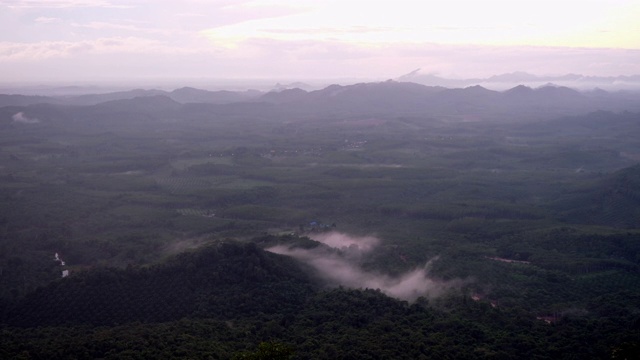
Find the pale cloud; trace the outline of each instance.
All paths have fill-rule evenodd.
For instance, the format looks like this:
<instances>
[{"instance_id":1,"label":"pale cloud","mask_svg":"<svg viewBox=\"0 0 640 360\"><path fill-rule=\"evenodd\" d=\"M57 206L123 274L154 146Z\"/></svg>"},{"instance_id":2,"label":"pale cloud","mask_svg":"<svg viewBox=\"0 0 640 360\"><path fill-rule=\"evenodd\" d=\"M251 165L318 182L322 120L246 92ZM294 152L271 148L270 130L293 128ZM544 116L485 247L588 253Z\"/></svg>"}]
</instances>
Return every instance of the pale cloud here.
<instances>
[{"instance_id":1,"label":"pale cloud","mask_svg":"<svg viewBox=\"0 0 640 360\"><path fill-rule=\"evenodd\" d=\"M424 43L497 45L504 46L526 45L535 46L640 47L640 33L636 19L640 16L640 5L622 1L610 3L600 2L581 2L578 7L574 1L556 1L552 4L544 1L528 1L508 2L490 1L486 2L453 0L448 2L372 1L363 6L362 1L340 1L326 1L314 3L305 11L290 14L282 18L259 18L202 31L214 41L226 43L229 48L249 38L266 38L285 41L314 40L333 40L357 44L374 45Z\"/></svg>"},{"instance_id":2,"label":"pale cloud","mask_svg":"<svg viewBox=\"0 0 640 360\"><path fill-rule=\"evenodd\" d=\"M205 18L206 16L206 15L202 13L188 12L179 12L181 13L177 13L174 15L178 17L191 18Z\"/></svg>"},{"instance_id":3,"label":"pale cloud","mask_svg":"<svg viewBox=\"0 0 640 360\"><path fill-rule=\"evenodd\" d=\"M270 17L294 14L311 10L309 5L313 2L304 0L296 1L282 1L276 0L272 1L268 0L248 0L246 1L241 1L229 2L221 7L222 10L241 13L263 13L264 15L259 17Z\"/></svg>"},{"instance_id":4,"label":"pale cloud","mask_svg":"<svg viewBox=\"0 0 640 360\"><path fill-rule=\"evenodd\" d=\"M484 77L508 72L525 71L541 75L555 75L573 72L589 75L615 76L622 74L640 74L640 50L607 48L583 48L546 46L496 46L425 43L367 44L346 42L332 39L322 40L303 39L299 40L279 40L264 37L248 39L236 42L222 38L212 40L210 46L219 50L228 57L237 59L250 58L260 59L260 69L268 69L271 74L282 74L285 70L294 76L392 78L416 68L422 68L424 72L457 77Z\"/></svg>"},{"instance_id":5,"label":"pale cloud","mask_svg":"<svg viewBox=\"0 0 640 360\"><path fill-rule=\"evenodd\" d=\"M62 22L62 19L53 17L44 17L43 16L36 18L34 21L37 23L45 24L58 23Z\"/></svg>"},{"instance_id":6,"label":"pale cloud","mask_svg":"<svg viewBox=\"0 0 640 360\"><path fill-rule=\"evenodd\" d=\"M74 22L70 25L74 27L88 28L96 30L110 29L130 31L139 31L142 29L139 27L134 25L126 24L114 23L97 21L93 21L88 23L78 23Z\"/></svg>"},{"instance_id":7,"label":"pale cloud","mask_svg":"<svg viewBox=\"0 0 640 360\"><path fill-rule=\"evenodd\" d=\"M177 29L154 28L133 23L111 22L94 21L86 23L80 23L74 22L70 24L71 27L88 29L100 31L105 30L109 30L121 32L137 33L154 34L166 36L175 36L188 34L188 32Z\"/></svg>"},{"instance_id":8,"label":"pale cloud","mask_svg":"<svg viewBox=\"0 0 640 360\"><path fill-rule=\"evenodd\" d=\"M55 41L31 43L20 43L0 42L0 61L39 61L54 58L68 58L76 55L85 53L98 54L155 54L176 55L203 52L207 52L207 49L198 49L182 48L168 45L160 41L145 38L133 37L112 37L110 38L103 38L87 41L70 42L68 41Z\"/></svg>"},{"instance_id":9,"label":"pale cloud","mask_svg":"<svg viewBox=\"0 0 640 360\"><path fill-rule=\"evenodd\" d=\"M306 12L310 9L304 5L304 1L293 2L287 1L245 1L241 0L221 1L209 1L189 0L175 3L164 7L169 17L178 19L182 21L182 25L200 31L204 29L210 29L242 23L250 21L269 19L275 20ZM157 11L152 5L148 8L153 11Z\"/></svg>"},{"instance_id":10,"label":"pale cloud","mask_svg":"<svg viewBox=\"0 0 640 360\"><path fill-rule=\"evenodd\" d=\"M127 78L140 74L139 70L127 74L125 62L139 64L146 53L145 76L160 76L188 74L223 74L227 77L352 78L387 79L421 67L425 73L437 73L444 76L479 77L514 71L525 71L538 74L581 73L588 75L640 74L640 2L627 0L482 1L420 1L296 0L186 0L182 1L124 0L0 0L0 72L26 78L45 71L53 59L65 59L64 63L57 64L57 74L75 76L78 68L93 69L87 58L102 64L118 58L122 65L110 68L99 75ZM170 68L167 64L183 64L188 59L191 68Z\"/></svg>"},{"instance_id":11,"label":"pale cloud","mask_svg":"<svg viewBox=\"0 0 640 360\"><path fill-rule=\"evenodd\" d=\"M388 50L395 59L413 59L426 73L430 72L468 77L477 76L481 77L510 72L525 70L532 73L542 75L555 75L567 73L573 73L594 74L606 76L614 76L622 74L640 74L640 49L591 48L579 47L531 46L492 46L468 45L415 44L403 46L398 46Z\"/></svg>"},{"instance_id":12,"label":"pale cloud","mask_svg":"<svg viewBox=\"0 0 640 360\"><path fill-rule=\"evenodd\" d=\"M541 75L554 75L572 72L593 75L611 76L640 73L640 50L520 46L522 47L425 44L401 44L381 46L365 46L337 41L315 41L311 40L287 41L268 39L251 39L240 42L233 48L211 42L199 42L197 37L183 44L150 38L129 36L125 37L107 37L78 41L43 41L34 43L0 42L0 63L6 69L5 73L14 73L8 67L25 69L20 72L28 75L37 72L36 68L53 59L67 59L67 63L59 66L63 75L65 66L70 75L74 72L76 61L86 63L86 59L80 60L80 55L105 56L116 55L122 64L128 61L140 62L139 56L144 56L146 76L153 76L155 68L157 76L183 76L187 70L190 75L199 73L203 76L214 76L222 72L225 77L260 78L267 76L275 78L304 78L308 79L356 77L382 80L395 77L421 67L424 73L435 73L445 76L472 77L483 77L514 71L526 71ZM123 65L109 70L112 76L127 77L136 76L140 73L125 73ZM188 56L191 62L189 70L183 67L167 68L164 64L170 63L179 64L185 61L181 56Z\"/></svg>"},{"instance_id":13,"label":"pale cloud","mask_svg":"<svg viewBox=\"0 0 640 360\"><path fill-rule=\"evenodd\" d=\"M280 34L309 34L313 35L320 34L334 34L357 33L380 33L394 30L392 28L384 27L356 26L349 26L342 28L333 28L325 27L289 29L280 28L264 29L260 30L265 33Z\"/></svg>"},{"instance_id":14,"label":"pale cloud","mask_svg":"<svg viewBox=\"0 0 640 360\"><path fill-rule=\"evenodd\" d=\"M131 8L131 5L115 3L111 1L97 0L0 0L0 5L15 9L42 8L66 8L89 7L127 8Z\"/></svg>"}]
</instances>

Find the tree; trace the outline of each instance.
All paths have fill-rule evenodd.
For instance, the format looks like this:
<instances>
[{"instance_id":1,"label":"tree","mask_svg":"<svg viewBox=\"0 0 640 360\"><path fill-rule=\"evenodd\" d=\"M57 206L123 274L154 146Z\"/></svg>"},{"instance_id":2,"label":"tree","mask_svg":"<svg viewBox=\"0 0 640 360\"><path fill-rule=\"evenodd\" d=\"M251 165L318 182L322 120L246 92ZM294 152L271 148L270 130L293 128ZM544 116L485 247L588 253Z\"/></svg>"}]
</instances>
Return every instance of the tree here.
<instances>
[{"instance_id":1,"label":"tree","mask_svg":"<svg viewBox=\"0 0 640 360\"><path fill-rule=\"evenodd\" d=\"M263 342L259 344L257 351L249 351L236 354L233 358L235 360L286 360L291 358L294 354L294 349L290 345L274 342Z\"/></svg>"}]
</instances>

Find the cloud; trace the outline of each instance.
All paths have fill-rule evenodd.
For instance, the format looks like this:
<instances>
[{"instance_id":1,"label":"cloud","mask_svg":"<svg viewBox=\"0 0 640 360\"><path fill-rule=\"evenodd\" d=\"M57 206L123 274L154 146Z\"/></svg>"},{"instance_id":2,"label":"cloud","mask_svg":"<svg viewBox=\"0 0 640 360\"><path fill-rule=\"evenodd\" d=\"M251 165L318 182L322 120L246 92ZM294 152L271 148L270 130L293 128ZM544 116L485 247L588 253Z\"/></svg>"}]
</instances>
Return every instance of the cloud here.
<instances>
[{"instance_id":1,"label":"cloud","mask_svg":"<svg viewBox=\"0 0 640 360\"><path fill-rule=\"evenodd\" d=\"M39 123L40 121L36 118L30 118L26 116L25 116L23 112L19 112L15 114L12 117L13 122L29 124Z\"/></svg>"},{"instance_id":2,"label":"cloud","mask_svg":"<svg viewBox=\"0 0 640 360\"><path fill-rule=\"evenodd\" d=\"M257 38L228 43L196 37L158 38L150 36L113 36L75 41L43 41L31 43L13 42L0 42L0 61L9 74L23 74L17 79L36 80L43 75L56 58L67 61L54 63L60 76L71 81L78 77L78 68L98 68L98 64L106 64L115 60L124 65L119 67L103 66L96 77L104 76L133 79L142 73L132 68L140 66L144 55L144 77L172 77L191 76L261 78L335 79L340 78L358 78L376 80L394 78L416 68L422 68L423 73L437 73L447 77L483 77L517 71L524 71L539 75L554 75L570 73L604 76L640 74L640 50L571 48L553 47L420 44L394 44L370 46L333 40L307 40L291 41ZM88 72L83 77L92 77ZM189 66L175 66L182 63Z\"/></svg>"},{"instance_id":3,"label":"cloud","mask_svg":"<svg viewBox=\"0 0 640 360\"><path fill-rule=\"evenodd\" d=\"M279 28L268 28L260 30L266 33L283 34L309 34L313 35L322 34L334 34L357 33L378 33L391 31L395 30L388 27L353 26L347 26L349 27L337 28L339 27L331 28L327 27L307 28L297 28L293 29Z\"/></svg>"},{"instance_id":4,"label":"cloud","mask_svg":"<svg viewBox=\"0 0 640 360\"><path fill-rule=\"evenodd\" d=\"M640 12L640 6L622 3L617 7L595 2L582 3L580 16L576 16L574 4L543 4L530 0L511 3L502 1L477 2L471 1L456 1L442 2L437 5L407 1L382 1L368 2L365 8L360 1L349 0L335 1L328 0L321 2L309 2L303 11L286 13L281 16L262 16L209 29L208 35L213 39L233 39L238 42L251 38L266 38L291 41L302 40L312 40L319 41L333 39L346 43L382 45L438 42L444 44L476 44L510 46L517 45L610 47L612 43L619 47L637 47L638 37L634 20ZM241 7L243 12L252 8L245 3Z\"/></svg>"},{"instance_id":5,"label":"cloud","mask_svg":"<svg viewBox=\"0 0 640 360\"><path fill-rule=\"evenodd\" d=\"M0 42L0 61L32 61L32 62L54 58L67 58L83 54L95 54L99 55L112 54L162 54L172 56L199 53L213 52L213 49L174 46L158 40L138 37L108 37L82 41L45 41L33 43Z\"/></svg>"},{"instance_id":6,"label":"cloud","mask_svg":"<svg viewBox=\"0 0 640 360\"><path fill-rule=\"evenodd\" d=\"M66 57L84 51L88 51L93 48L91 42L75 42L53 41L46 41L48 42L24 43L0 42L0 61L37 61L57 57Z\"/></svg>"},{"instance_id":7,"label":"cloud","mask_svg":"<svg viewBox=\"0 0 640 360\"><path fill-rule=\"evenodd\" d=\"M109 22L94 21L87 23L79 23L75 22L71 23L71 26L75 27L88 28L97 30L110 29L132 31L140 31L140 28L134 25L128 24L113 23Z\"/></svg>"},{"instance_id":8,"label":"cloud","mask_svg":"<svg viewBox=\"0 0 640 360\"><path fill-rule=\"evenodd\" d=\"M404 44L388 49L388 53L398 59L414 59L425 72L436 72L448 74L455 74L465 77L482 77L517 71L525 71L540 75L553 75L571 73L581 73L587 75L616 76L623 74L635 74L640 73L640 49L591 48L540 46L495 46L473 45L448 45L432 44ZM616 63L613 67L605 63Z\"/></svg>"},{"instance_id":9,"label":"cloud","mask_svg":"<svg viewBox=\"0 0 640 360\"><path fill-rule=\"evenodd\" d=\"M117 4L111 1L99 0L0 0L0 4L8 7L14 9L43 8L66 8L89 7L114 8L131 8L131 5Z\"/></svg>"},{"instance_id":10,"label":"cloud","mask_svg":"<svg viewBox=\"0 0 640 360\"><path fill-rule=\"evenodd\" d=\"M184 35L186 32L176 29L154 28L141 26L131 23L110 22L98 21L94 21L86 23L80 23L74 22L69 25L75 28L80 28L100 31L107 30L113 30L122 32L135 33L156 34L168 36L173 36Z\"/></svg>"},{"instance_id":11,"label":"cloud","mask_svg":"<svg viewBox=\"0 0 640 360\"><path fill-rule=\"evenodd\" d=\"M446 281L436 280L429 275L429 270L432 262L438 259L433 259L424 266L413 270L396 277L365 270L360 266L358 261L360 257L372 251L381 241L374 237L354 237L344 234L333 232L314 236L314 240L324 243L327 247L318 247L311 249L292 248L281 245L269 248L267 251L290 256L306 263L316 270L319 276L330 284L354 288L365 288L378 289L390 296L410 301L422 296L431 297L439 296L448 290L463 285L463 280Z\"/></svg>"},{"instance_id":12,"label":"cloud","mask_svg":"<svg viewBox=\"0 0 640 360\"><path fill-rule=\"evenodd\" d=\"M429 73L436 72L443 76L484 77L506 72L523 71L544 75L572 72L606 76L640 73L637 22L640 6L631 6L629 1L612 0L615 6L597 2L584 3L578 17L573 6L527 1L510 3L491 1L484 3L454 0L436 5L409 1L373 1L366 4L353 0L327 0L322 2L309 0L186 0L178 2L143 0L0 0L0 21L4 42L0 42L0 61L6 73L18 80L38 81L42 76L89 80L89 69L100 69L95 78L116 77L130 80L144 72L146 77L216 76L250 78L294 78L301 79L342 78L380 80L396 77L418 67ZM142 55L148 55L144 69L140 69ZM122 66L108 67L116 57ZM47 71L55 66L56 74Z\"/></svg>"},{"instance_id":13,"label":"cloud","mask_svg":"<svg viewBox=\"0 0 640 360\"><path fill-rule=\"evenodd\" d=\"M35 19L36 24L37 23L44 24L58 23L62 22L62 19L58 18L50 17L44 17L42 16Z\"/></svg>"},{"instance_id":14,"label":"cloud","mask_svg":"<svg viewBox=\"0 0 640 360\"><path fill-rule=\"evenodd\" d=\"M248 19L257 19L274 18L302 13L310 11L311 7L307 5L306 6L304 1L289 2L283 1L261 1L250 0L246 1L238 1L230 2L225 5L220 7L220 9L228 14L241 14Z\"/></svg>"}]
</instances>

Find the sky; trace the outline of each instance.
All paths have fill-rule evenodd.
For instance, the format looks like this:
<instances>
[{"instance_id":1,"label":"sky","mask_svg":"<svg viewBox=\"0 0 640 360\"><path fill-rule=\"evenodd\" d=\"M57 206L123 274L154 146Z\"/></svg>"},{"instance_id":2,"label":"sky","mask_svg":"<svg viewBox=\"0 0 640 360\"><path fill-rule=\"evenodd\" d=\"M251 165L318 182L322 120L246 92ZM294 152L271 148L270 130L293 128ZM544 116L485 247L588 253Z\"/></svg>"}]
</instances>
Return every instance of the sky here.
<instances>
[{"instance_id":1,"label":"sky","mask_svg":"<svg viewBox=\"0 0 640 360\"><path fill-rule=\"evenodd\" d=\"M277 0L187 0L173 1L151 0L126 1L112 0L0 0L0 82L66 82L137 81L153 79L274 79L293 80L346 78L380 80L395 78L419 68L421 73L455 78L482 77L518 71L541 75L576 73L593 76L640 75L640 0L544 0L476 1L448 0L443 1Z\"/></svg>"}]
</instances>

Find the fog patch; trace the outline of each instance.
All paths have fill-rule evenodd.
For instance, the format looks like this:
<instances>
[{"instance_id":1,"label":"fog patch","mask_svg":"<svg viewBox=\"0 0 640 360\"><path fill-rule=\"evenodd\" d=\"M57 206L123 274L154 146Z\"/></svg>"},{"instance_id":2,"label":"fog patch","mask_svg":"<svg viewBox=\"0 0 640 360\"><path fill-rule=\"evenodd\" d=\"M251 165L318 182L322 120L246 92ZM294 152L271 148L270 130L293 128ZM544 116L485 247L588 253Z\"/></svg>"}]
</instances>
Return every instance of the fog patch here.
<instances>
[{"instance_id":1,"label":"fog patch","mask_svg":"<svg viewBox=\"0 0 640 360\"><path fill-rule=\"evenodd\" d=\"M36 118L30 118L26 116L25 116L23 112L19 112L15 114L12 117L13 122L29 124L39 123L40 121Z\"/></svg>"},{"instance_id":2,"label":"fog patch","mask_svg":"<svg viewBox=\"0 0 640 360\"><path fill-rule=\"evenodd\" d=\"M358 257L371 251L379 244L380 240L374 237L354 237L344 234L334 232L314 235L313 239L326 245L310 249L296 248L284 245L279 245L266 249L268 251L293 257L309 265L317 271L319 276L330 284L343 286L351 288L363 288L378 289L390 296L404 300L413 301L422 296L433 298L439 296L449 289L463 285L463 280L440 281L428 276L431 265L437 258L430 260L424 266L398 276L393 276L363 269L358 262Z\"/></svg>"}]
</instances>

